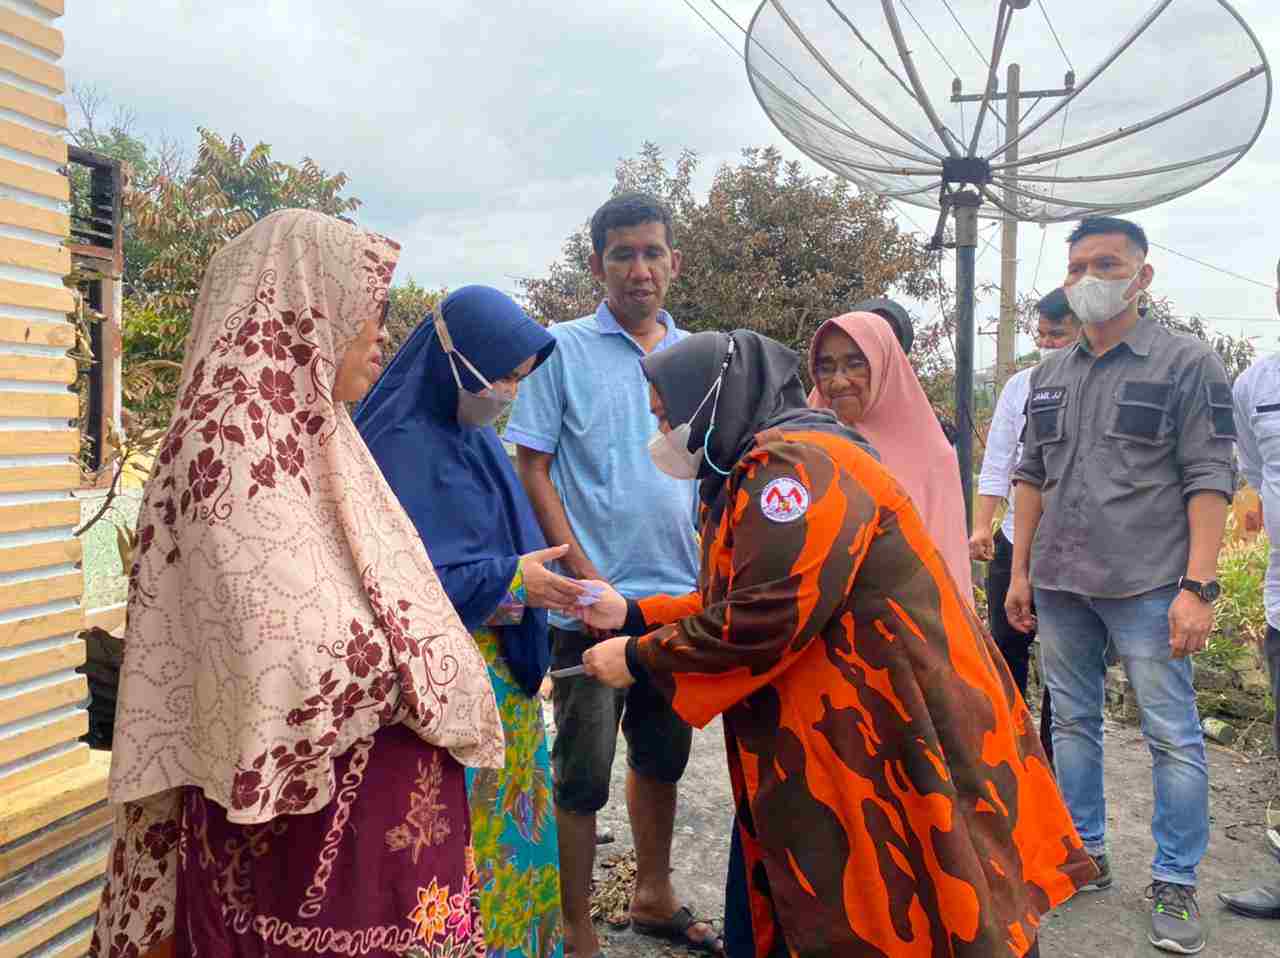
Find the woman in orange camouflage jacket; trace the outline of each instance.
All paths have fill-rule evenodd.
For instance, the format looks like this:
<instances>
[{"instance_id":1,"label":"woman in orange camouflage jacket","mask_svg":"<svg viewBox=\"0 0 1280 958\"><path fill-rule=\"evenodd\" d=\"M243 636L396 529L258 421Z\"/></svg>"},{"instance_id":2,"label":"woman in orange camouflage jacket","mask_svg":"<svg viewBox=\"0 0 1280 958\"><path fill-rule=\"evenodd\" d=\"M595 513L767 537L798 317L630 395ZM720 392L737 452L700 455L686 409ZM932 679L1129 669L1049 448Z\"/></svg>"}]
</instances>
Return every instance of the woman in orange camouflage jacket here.
<instances>
[{"instance_id":1,"label":"woman in orange camouflage jacket","mask_svg":"<svg viewBox=\"0 0 1280 958\"><path fill-rule=\"evenodd\" d=\"M997 650L960 594L914 506L890 475L828 411L807 410L794 352L750 331L699 334L642 360L659 429L649 445L663 471L701 479L703 561L699 593L628 602L608 587L583 616L588 625L630 634L604 641L584 655L587 673L616 688L647 680L669 697L680 716L699 728L722 714L737 816L728 898L749 898L748 954L912 958L1034 955L1040 915L1067 899L1095 874L1055 785L1025 704Z\"/></svg>"}]
</instances>

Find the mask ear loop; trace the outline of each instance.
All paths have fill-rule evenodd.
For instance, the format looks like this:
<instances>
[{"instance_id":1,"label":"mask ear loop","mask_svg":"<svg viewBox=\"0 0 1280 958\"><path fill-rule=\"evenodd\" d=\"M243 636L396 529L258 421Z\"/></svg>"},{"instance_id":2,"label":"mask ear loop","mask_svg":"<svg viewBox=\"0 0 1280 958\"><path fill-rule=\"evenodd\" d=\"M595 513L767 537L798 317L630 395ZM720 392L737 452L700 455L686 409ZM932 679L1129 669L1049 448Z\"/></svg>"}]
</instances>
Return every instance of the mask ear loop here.
<instances>
[{"instance_id":1,"label":"mask ear loop","mask_svg":"<svg viewBox=\"0 0 1280 958\"><path fill-rule=\"evenodd\" d=\"M735 350L734 340L730 336L728 351L720 371L715 387L715 396L708 430L704 437L703 450L704 460L715 473L727 478L733 470L723 470L713 461L709 449L709 440L714 432L716 415L718 410L718 402L723 384L723 380L729 366Z\"/></svg>"},{"instance_id":2,"label":"mask ear loop","mask_svg":"<svg viewBox=\"0 0 1280 958\"><path fill-rule=\"evenodd\" d=\"M492 385L471 363L463 354L457 351L453 343L441 311L437 308L433 312L433 323L442 347L448 357L452 374L458 389L465 389L460 380L454 359L455 355L464 363L469 370L482 384L485 389L493 389Z\"/></svg>"}]
</instances>

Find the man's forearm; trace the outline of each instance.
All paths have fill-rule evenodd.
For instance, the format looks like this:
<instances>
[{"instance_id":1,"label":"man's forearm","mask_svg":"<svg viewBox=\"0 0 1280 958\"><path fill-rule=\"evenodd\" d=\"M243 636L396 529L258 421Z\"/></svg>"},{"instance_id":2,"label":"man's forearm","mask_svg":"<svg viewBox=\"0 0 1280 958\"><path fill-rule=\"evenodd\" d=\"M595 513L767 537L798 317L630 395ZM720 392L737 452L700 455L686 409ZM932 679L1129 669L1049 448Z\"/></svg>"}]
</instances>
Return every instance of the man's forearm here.
<instances>
[{"instance_id":1,"label":"man's forearm","mask_svg":"<svg viewBox=\"0 0 1280 958\"><path fill-rule=\"evenodd\" d=\"M1196 581L1205 582L1216 578L1218 556L1222 545L1229 506L1227 499L1218 492L1206 491L1193 494L1188 500L1186 505L1190 534L1189 557L1185 576Z\"/></svg>"},{"instance_id":2,"label":"man's forearm","mask_svg":"<svg viewBox=\"0 0 1280 958\"><path fill-rule=\"evenodd\" d=\"M1014 544L1011 567L1011 573L1013 577L1029 578L1030 555L1035 533L1042 515L1043 505L1041 490L1037 487L1025 482L1020 482L1015 486L1014 495L1015 523Z\"/></svg>"},{"instance_id":3,"label":"man's forearm","mask_svg":"<svg viewBox=\"0 0 1280 958\"><path fill-rule=\"evenodd\" d=\"M518 461L518 472L544 536L549 546L568 545L570 550L561 561L570 569L591 567L591 563L574 534L562 501L547 469L539 462L525 462L522 456Z\"/></svg>"},{"instance_id":4,"label":"man's forearm","mask_svg":"<svg viewBox=\"0 0 1280 958\"><path fill-rule=\"evenodd\" d=\"M975 530L982 530L989 531L993 523L995 514L999 504L1004 500L1000 497L988 495L979 495L975 511L973 523Z\"/></svg>"}]
</instances>

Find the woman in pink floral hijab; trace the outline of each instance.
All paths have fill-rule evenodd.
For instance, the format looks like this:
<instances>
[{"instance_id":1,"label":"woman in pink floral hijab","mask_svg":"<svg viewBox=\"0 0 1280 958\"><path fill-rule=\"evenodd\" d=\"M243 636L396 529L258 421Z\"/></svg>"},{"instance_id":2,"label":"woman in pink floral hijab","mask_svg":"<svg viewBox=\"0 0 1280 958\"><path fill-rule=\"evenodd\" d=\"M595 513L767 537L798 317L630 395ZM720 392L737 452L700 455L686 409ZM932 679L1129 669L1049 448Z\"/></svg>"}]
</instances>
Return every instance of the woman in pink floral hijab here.
<instances>
[{"instance_id":1,"label":"woman in pink floral hijab","mask_svg":"<svg viewBox=\"0 0 1280 958\"><path fill-rule=\"evenodd\" d=\"M463 766L502 768L504 739L484 660L449 604L417 534L350 421L345 402L360 399L379 373L388 289L400 250L395 243L320 214L291 210L268 215L218 253L209 266L193 319L175 415L144 496L131 583L110 785L117 812L113 853L93 947L95 956L174 953L180 956L398 955L414 948L429 956L483 953L474 894Z\"/></svg>"}]
</instances>

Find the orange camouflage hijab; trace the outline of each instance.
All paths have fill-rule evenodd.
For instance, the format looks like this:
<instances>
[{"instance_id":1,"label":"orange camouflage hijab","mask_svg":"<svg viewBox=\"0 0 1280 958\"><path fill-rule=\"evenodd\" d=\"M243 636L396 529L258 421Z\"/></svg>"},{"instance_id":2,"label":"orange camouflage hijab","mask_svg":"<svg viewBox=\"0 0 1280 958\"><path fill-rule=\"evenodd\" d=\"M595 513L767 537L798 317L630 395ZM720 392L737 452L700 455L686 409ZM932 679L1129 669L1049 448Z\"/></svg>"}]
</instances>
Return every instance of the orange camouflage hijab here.
<instances>
[{"instance_id":1,"label":"orange camouflage hijab","mask_svg":"<svg viewBox=\"0 0 1280 958\"><path fill-rule=\"evenodd\" d=\"M399 253L397 244L321 214L288 209L268 216L218 252L208 268L192 323L175 415L144 496L131 583L110 786L113 802L135 801L178 786L197 785L240 825L319 810L334 797L333 759L382 726L402 722L427 742L445 747L464 765L500 767L504 756L501 725L483 658L445 596L423 545L354 427L345 405L330 398L335 372L347 347L383 307Z\"/></svg>"}]
</instances>

